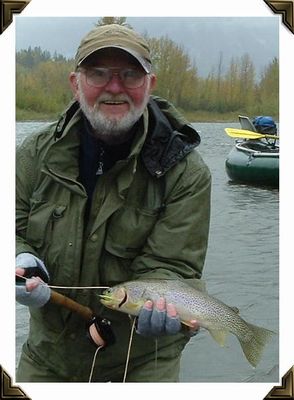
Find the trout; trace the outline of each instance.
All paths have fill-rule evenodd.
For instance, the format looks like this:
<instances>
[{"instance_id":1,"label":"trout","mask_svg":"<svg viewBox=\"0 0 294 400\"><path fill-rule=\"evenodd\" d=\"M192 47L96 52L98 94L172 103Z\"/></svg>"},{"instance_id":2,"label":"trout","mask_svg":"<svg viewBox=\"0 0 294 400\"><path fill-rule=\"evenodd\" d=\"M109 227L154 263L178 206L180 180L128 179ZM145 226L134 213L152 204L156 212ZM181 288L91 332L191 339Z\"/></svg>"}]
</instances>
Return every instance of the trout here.
<instances>
[{"instance_id":1,"label":"trout","mask_svg":"<svg viewBox=\"0 0 294 400\"><path fill-rule=\"evenodd\" d=\"M102 304L107 307L134 316L138 315L144 303L148 300L155 301L160 298L165 298L166 302L174 304L176 308L182 324L190 326L190 320L197 320L200 326L208 330L211 335L220 346L224 346L227 337L229 333L234 334L238 339L244 354L250 364L254 367L258 364L261 358L264 347L275 332L249 323L240 317L238 309L229 306L217 299L211 296L204 290L197 290L183 281L179 280L171 280L149 279L147 280L138 280L126 282L112 287L103 292L99 297Z\"/></svg>"}]
</instances>

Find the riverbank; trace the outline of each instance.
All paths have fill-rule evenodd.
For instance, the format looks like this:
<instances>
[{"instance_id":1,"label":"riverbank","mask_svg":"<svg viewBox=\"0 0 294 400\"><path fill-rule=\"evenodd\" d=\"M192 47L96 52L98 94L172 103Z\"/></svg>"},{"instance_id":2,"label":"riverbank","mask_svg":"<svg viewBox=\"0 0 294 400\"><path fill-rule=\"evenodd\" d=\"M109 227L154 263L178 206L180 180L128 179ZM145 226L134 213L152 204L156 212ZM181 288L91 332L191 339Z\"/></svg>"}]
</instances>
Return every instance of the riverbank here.
<instances>
[{"instance_id":1,"label":"riverbank","mask_svg":"<svg viewBox=\"0 0 294 400\"><path fill-rule=\"evenodd\" d=\"M188 121L197 122L213 122L217 123L226 122L238 122L238 113L233 112L223 113L212 112L204 111L198 110L200 111L188 111L180 110L180 111L185 117Z\"/></svg>"},{"instance_id":2,"label":"riverbank","mask_svg":"<svg viewBox=\"0 0 294 400\"><path fill-rule=\"evenodd\" d=\"M196 122L238 122L238 113L233 112L225 113L216 113L204 111L191 111L179 110L189 121ZM43 113L30 110L21 109L17 108L16 111L16 122L37 121L53 121L59 118L60 113Z\"/></svg>"},{"instance_id":3,"label":"riverbank","mask_svg":"<svg viewBox=\"0 0 294 400\"><path fill-rule=\"evenodd\" d=\"M38 122L47 121L53 121L59 118L59 113L47 113L39 112L32 110L28 110L16 108L16 121L19 122L40 121Z\"/></svg>"},{"instance_id":4,"label":"riverbank","mask_svg":"<svg viewBox=\"0 0 294 400\"><path fill-rule=\"evenodd\" d=\"M180 109L179 110L185 117L188 121L195 122L210 122L214 123L229 122L238 122L238 115L244 115L244 112L233 112L221 113L202 111L187 111ZM62 110L58 113L42 113L31 110L27 110L16 108L16 122L38 121L42 122L43 121L54 121L58 119ZM278 121L278 116L272 116L277 123Z\"/></svg>"}]
</instances>

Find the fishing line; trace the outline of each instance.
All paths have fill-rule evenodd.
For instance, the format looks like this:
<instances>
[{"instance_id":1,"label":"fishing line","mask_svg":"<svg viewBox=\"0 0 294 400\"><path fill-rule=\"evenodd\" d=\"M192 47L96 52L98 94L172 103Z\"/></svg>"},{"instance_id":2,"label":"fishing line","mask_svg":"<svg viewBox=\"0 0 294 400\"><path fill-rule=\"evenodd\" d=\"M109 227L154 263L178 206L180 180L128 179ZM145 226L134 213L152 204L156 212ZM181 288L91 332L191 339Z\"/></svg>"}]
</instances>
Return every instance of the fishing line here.
<instances>
[{"instance_id":1,"label":"fishing line","mask_svg":"<svg viewBox=\"0 0 294 400\"><path fill-rule=\"evenodd\" d=\"M93 359L90 373L89 380L88 382L90 383L92 380L92 378L95 366L97 356L100 349L104 347L102 344L101 346L97 347L96 351L95 351Z\"/></svg>"},{"instance_id":2,"label":"fishing line","mask_svg":"<svg viewBox=\"0 0 294 400\"><path fill-rule=\"evenodd\" d=\"M80 290L89 289L107 289L110 287L108 286L74 286L76 287L70 286L66 286L48 285L40 280L40 284L43 284L48 286L49 288L54 289L82 289ZM132 324L128 348L126 361L123 379L123 383L125 383L127 374L130 356L132 342L134 333L136 320L137 318L135 317ZM89 378L89 382L91 382L94 370L96 360L99 350L105 346L101 345L96 349L93 359ZM35 277L29 278L23 276L18 274L15 275L25 280L33 279L37 279Z\"/></svg>"},{"instance_id":3,"label":"fishing line","mask_svg":"<svg viewBox=\"0 0 294 400\"><path fill-rule=\"evenodd\" d=\"M77 290L80 289L82 290L87 289L107 289L111 287L107 286L64 286L48 285L45 283L41 281L39 283L47 286L52 289L73 289ZM24 280L35 279L36 281L36 277L28 278L18 274L16 274L16 276L21 278Z\"/></svg>"},{"instance_id":4,"label":"fishing line","mask_svg":"<svg viewBox=\"0 0 294 400\"><path fill-rule=\"evenodd\" d=\"M124 375L123 379L123 383L127 382L126 381L126 378L128 367L130 355L131 347L134 333L136 320L137 320L137 317L135 317L132 324L130 336L128 348L126 361ZM129 317L131 318L130 315Z\"/></svg>"},{"instance_id":5,"label":"fishing line","mask_svg":"<svg viewBox=\"0 0 294 400\"><path fill-rule=\"evenodd\" d=\"M157 370L157 366L158 354L158 340L156 337L155 342L155 371Z\"/></svg>"},{"instance_id":6,"label":"fishing line","mask_svg":"<svg viewBox=\"0 0 294 400\"><path fill-rule=\"evenodd\" d=\"M88 289L108 289L111 287L107 286L67 286L60 286L48 285L49 288L56 289Z\"/></svg>"}]
</instances>

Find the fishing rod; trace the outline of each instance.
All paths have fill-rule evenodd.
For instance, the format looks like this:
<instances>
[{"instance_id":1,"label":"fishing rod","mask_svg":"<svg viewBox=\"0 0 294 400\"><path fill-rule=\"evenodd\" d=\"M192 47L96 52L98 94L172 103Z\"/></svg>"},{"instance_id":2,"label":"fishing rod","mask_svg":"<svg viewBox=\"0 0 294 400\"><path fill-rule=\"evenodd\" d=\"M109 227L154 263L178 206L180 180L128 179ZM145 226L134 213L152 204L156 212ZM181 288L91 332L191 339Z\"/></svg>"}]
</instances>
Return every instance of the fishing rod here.
<instances>
[{"instance_id":1,"label":"fishing rod","mask_svg":"<svg viewBox=\"0 0 294 400\"><path fill-rule=\"evenodd\" d=\"M88 321L92 319L94 315L94 313L89 307L82 305L81 304L62 294L52 289L50 289L50 299L49 301L54 304L64 307L71 311L76 313L81 316L84 320ZM28 278L18 275L16 275L16 285L25 285L26 282Z\"/></svg>"},{"instance_id":2,"label":"fishing rod","mask_svg":"<svg viewBox=\"0 0 294 400\"><path fill-rule=\"evenodd\" d=\"M105 344L102 344L103 347L109 346L115 342L115 338L112 330L110 321L105 318L100 317L95 315L94 311L90 308L79 303L65 295L61 294L54 290L50 286L50 297L49 301L53 304L66 308L70 311L74 312L83 318L87 323L88 330L90 338L97 346L101 346L101 338ZM25 285L28 278L20 275L16 274L16 285ZM53 286L56 288L64 288L66 287L61 287Z\"/></svg>"}]
</instances>

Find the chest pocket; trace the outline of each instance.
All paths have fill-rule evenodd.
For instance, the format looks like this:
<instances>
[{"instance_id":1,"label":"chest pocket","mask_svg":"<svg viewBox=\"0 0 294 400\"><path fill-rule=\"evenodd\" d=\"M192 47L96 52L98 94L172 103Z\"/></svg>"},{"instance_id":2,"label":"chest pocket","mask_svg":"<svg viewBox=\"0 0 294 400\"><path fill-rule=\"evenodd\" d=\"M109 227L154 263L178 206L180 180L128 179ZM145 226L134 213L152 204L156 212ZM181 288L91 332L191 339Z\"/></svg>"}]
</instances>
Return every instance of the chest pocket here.
<instances>
[{"instance_id":1,"label":"chest pocket","mask_svg":"<svg viewBox=\"0 0 294 400\"><path fill-rule=\"evenodd\" d=\"M135 258L140 252L151 233L161 214L165 207L164 201L165 197L165 179L151 177L143 166L139 162L137 172L141 172L135 175L133 183L128 192L126 200L123 206L112 215L108 223L105 247L108 252L115 256L127 259Z\"/></svg>"},{"instance_id":2,"label":"chest pocket","mask_svg":"<svg viewBox=\"0 0 294 400\"><path fill-rule=\"evenodd\" d=\"M41 249L45 250L46 245L51 243L54 226L57 221L62 217L67 207L63 205L58 205L50 203L40 200L31 200L31 208L28 220L28 224L26 234L27 241L34 247L41 250Z\"/></svg>"},{"instance_id":3,"label":"chest pocket","mask_svg":"<svg viewBox=\"0 0 294 400\"><path fill-rule=\"evenodd\" d=\"M160 208L156 209L143 209L127 207L124 207L114 213L109 222L105 245L107 251L116 256L124 258L134 258L140 251L151 232L158 218L160 212Z\"/></svg>"}]
</instances>

